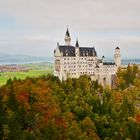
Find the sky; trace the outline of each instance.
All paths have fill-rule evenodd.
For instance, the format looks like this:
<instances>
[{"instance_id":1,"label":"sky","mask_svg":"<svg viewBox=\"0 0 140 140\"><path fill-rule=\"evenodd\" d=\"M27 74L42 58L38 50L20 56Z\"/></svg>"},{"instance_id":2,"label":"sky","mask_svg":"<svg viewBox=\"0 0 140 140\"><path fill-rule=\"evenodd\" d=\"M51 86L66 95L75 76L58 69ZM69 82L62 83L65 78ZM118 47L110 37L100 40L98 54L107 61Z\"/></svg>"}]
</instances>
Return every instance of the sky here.
<instances>
[{"instance_id":1,"label":"sky","mask_svg":"<svg viewBox=\"0 0 140 140\"><path fill-rule=\"evenodd\" d=\"M103 55L107 58L113 57L115 47L119 46L121 50L121 54L123 58L140 58L140 1L138 0L0 0L0 53L17 54L22 54L36 56L52 56L57 43L58 42L63 45L67 25L68 25L72 41L71 44L75 46L76 38L78 38L80 46L86 47L92 47L94 46L96 50L99 57Z\"/></svg>"}]
</instances>

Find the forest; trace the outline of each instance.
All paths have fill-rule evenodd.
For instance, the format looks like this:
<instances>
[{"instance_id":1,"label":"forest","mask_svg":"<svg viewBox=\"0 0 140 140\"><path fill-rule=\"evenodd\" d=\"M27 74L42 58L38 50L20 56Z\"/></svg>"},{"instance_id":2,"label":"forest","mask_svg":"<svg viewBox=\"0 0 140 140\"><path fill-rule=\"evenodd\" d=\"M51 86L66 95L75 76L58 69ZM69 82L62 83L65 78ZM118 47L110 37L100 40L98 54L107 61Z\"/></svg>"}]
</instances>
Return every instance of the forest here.
<instances>
[{"instance_id":1,"label":"forest","mask_svg":"<svg viewBox=\"0 0 140 140\"><path fill-rule=\"evenodd\" d=\"M0 87L0 139L3 140L139 140L140 138L140 72L137 65L129 66L125 70L119 69L117 73L117 79L116 77L115 87L111 89L108 87L103 88L100 84L99 86L97 81L92 81L89 76L84 75L77 79L67 79L66 81L60 82L58 78L50 74L42 76L35 78L30 78L28 77L24 80L17 79L16 77L13 79L9 79L6 84Z\"/></svg>"}]
</instances>

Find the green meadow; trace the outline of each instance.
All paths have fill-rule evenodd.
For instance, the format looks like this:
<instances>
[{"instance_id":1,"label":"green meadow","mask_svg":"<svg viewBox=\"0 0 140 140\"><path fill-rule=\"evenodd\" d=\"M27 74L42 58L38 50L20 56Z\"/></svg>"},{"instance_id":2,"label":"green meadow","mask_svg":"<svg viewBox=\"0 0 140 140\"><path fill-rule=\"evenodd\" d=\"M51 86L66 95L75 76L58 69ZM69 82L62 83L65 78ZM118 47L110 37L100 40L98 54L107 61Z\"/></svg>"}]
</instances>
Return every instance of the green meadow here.
<instances>
[{"instance_id":1,"label":"green meadow","mask_svg":"<svg viewBox=\"0 0 140 140\"><path fill-rule=\"evenodd\" d=\"M0 86L6 84L7 80L11 78L12 79L14 79L15 76L17 79L25 79L27 77L38 77L42 75L47 75L48 73L52 74L53 72L53 64L43 63L38 63L36 64L24 64L25 67L30 68L30 70L26 72L1 72L0 75Z\"/></svg>"}]
</instances>

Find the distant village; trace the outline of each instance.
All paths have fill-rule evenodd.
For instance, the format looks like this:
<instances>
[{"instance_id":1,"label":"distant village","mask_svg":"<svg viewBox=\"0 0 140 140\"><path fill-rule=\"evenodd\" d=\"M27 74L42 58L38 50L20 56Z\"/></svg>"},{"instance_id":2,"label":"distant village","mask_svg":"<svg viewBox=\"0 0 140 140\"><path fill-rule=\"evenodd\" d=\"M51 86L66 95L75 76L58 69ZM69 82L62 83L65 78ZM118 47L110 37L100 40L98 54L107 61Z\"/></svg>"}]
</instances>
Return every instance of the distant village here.
<instances>
[{"instance_id":1,"label":"distant village","mask_svg":"<svg viewBox=\"0 0 140 140\"><path fill-rule=\"evenodd\" d=\"M1 65L0 68L0 72L28 72L30 69L26 67L20 65L14 64L12 65Z\"/></svg>"}]
</instances>

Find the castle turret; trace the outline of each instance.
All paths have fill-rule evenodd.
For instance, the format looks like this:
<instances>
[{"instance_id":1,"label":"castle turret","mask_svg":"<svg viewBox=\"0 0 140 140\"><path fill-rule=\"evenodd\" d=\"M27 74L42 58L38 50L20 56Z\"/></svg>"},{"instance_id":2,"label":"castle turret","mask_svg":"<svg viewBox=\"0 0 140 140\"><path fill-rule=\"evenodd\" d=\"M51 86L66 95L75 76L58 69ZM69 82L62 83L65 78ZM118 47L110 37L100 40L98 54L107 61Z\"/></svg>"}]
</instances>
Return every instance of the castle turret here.
<instances>
[{"instance_id":1,"label":"castle turret","mask_svg":"<svg viewBox=\"0 0 140 140\"><path fill-rule=\"evenodd\" d=\"M75 46L75 55L78 56L79 56L79 43L77 38Z\"/></svg>"},{"instance_id":2,"label":"castle turret","mask_svg":"<svg viewBox=\"0 0 140 140\"><path fill-rule=\"evenodd\" d=\"M105 56L103 54L102 58L102 62L105 62Z\"/></svg>"},{"instance_id":3,"label":"castle turret","mask_svg":"<svg viewBox=\"0 0 140 140\"><path fill-rule=\"evenodd\" d=\"M79 47L79 43L77 38L75 46L78 47Z\"/></svg>"},{"instance_id":4,"label":"castle turret","mask_svg":"<svg viewBox=\"0 0 140 140\"><path fill-rule=\"evenodd\" d=\"M71 39L70 34L68 28L67 29L65 36L65 40L64 38L65 42L65 45L71 45Z\"/></svg>"},{"instance_id":5,"label":"castle turret","mask_svg":"<svg viewBox=\"0 0 140 140\"><path fill-rule=\"evenodd\" d=\"M118 67L122 66L121 65L121 58L120 49L121 48L117 47L115 49L114 59L115 63L117 66Z\"/></svg>"}]
</instances>

